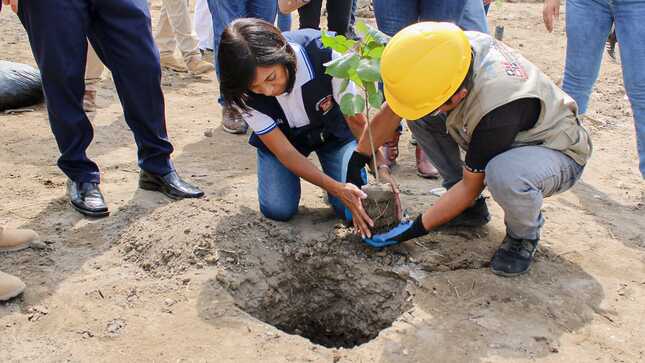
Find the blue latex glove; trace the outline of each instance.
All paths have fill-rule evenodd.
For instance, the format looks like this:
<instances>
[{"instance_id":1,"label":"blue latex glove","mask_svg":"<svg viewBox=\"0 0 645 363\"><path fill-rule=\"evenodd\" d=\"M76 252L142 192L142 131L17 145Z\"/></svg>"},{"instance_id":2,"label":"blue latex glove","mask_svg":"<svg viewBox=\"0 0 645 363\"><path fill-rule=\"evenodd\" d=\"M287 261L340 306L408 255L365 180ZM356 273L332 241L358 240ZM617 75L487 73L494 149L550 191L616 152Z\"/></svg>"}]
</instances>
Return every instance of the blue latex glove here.
<instances>
[{"instance_id":1,"label":"blue latex glove","mask_svg":"<svg viewBox=\"0 0 645 363\"><path fill-rule=\"evenodd\" d=\"M423 226L422 221L422 215L420 215L413 221L406 221L401 223L389 231L384 233L374 235L369 238L363 238L363 242L371 247L380 249L381 248L396 244L418 237L425 235L428 233Z\"/></svg>"}]
</instances>

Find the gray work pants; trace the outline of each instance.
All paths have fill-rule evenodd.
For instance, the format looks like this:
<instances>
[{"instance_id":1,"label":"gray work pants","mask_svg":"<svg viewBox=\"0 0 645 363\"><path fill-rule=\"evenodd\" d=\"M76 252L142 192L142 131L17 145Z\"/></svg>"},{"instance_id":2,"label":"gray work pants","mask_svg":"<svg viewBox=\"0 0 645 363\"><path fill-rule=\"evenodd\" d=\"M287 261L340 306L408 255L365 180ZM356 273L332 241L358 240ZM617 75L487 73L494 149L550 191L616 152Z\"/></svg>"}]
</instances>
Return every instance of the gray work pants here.
<instances>
[{"instance_id":1,"label":"gray work pants","mask_svg":"<svg viewBox=\"0 0 645 363\"><path fill-rule=\"evenodd\" d=\"M504 210L507 232L511 237L519 239L537 239L544 221L541 211L544 198L567 190L573 186L581 176L584 167L579 165L570 157L559 151L539 146L524 146L513 148L494 157L487 165L485 171L485 183L493 198ZM451 137L446 130L444 117L434 117L407 122L418 143L426 153L443 178L443 186L448 189L463 179L463 165L458 144Z\"/></svg>"}]
</instances>

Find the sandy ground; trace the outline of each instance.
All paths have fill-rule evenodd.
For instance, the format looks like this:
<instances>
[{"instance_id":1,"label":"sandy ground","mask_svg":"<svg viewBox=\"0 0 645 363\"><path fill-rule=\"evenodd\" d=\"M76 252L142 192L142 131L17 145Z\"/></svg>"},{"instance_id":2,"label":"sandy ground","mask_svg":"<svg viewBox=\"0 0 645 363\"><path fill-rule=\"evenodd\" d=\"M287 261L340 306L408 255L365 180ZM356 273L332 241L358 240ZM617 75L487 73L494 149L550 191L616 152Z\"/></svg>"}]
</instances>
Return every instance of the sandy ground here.
<instances>
[{"instance_id":1,"label":"sandy ground","mask_svg":"<svg viewBox=\"0 0 645 363\"><path fill-rule=\"evenodd\" d=\"M623 90L620 66L606 58L592 99L588 123L596 150L581 182L569 192L548 199L543 206L547 221L533 270L523 277L508 279L492 275L487 263L504 235L503 214L491 199L493 222L483 229L440 231L398 247L378 252L367 249L334 219L321 191L304 182L300 213L291 223L277 223L262 218L258 211L254 151L243 138L222 132L214 76L196 78L169 72L163 77L169 134L175 146L174 159L179 172L204 188L207 198L174 202L159 194L137 190L137 168L134 143L109 76L99 90L100 111L92 116L96 136L89 153L102 169L102 187L113 213L108 219L88 220L69 208L64 189L65 178L55 165L58 151L49 128L44 105L19 115L0 115L1 224L33 228L42 235L43 246L0 256L0 270L20 276L29 287L22 297L0 305L0 361L50 361L375 362L511 362L540 361L577 362L645 362L645 185L637 173L633 119ZM520 3L491 8L490 25L504 24L506 42L519 49L557 81L562 74L565 40L562 23L552 35L543 30L540 5ZM413 151L406 131L396 175L402 186L404 204L413 216L437 200L429 191L439 183L415 177ZM0 15L0 58L34 65L24 31L13 14L5 10ZM203 135L208 128L214 128L211 138ZM309 335L322 346L296 334Z\"/></svg>"}]
</instances>

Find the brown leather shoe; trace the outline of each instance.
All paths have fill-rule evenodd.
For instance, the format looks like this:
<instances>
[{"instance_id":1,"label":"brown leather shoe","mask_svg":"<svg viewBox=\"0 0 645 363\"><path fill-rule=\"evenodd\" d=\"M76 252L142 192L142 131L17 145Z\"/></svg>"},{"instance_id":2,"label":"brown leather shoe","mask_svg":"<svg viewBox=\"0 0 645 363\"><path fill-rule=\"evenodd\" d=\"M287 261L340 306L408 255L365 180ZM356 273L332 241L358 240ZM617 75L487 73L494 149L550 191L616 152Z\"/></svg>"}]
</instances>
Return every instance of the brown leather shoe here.
<instances>
[{"instance_id":1,"label":"brown leather shoe","mask_svg":"<svg viewBox=\"0 0 645 363\"><path fill-rule=\"evenodd\" d=\"M389 166L396 164L396 160L399 154L399 150L398 146L401 133L400 131L396 131L392 139L384 143L382 147L382 151L384 155L386 163Z\"/></svg>"},{"instance_id":2,"label":"brown leather shoe","mask_svg":"<svg viewBox=\"0 0 645 363\"><path fill-rule=\"evenodd\" d=\"M171 54L169 55L162 55L160 58L160 63L163 68L171 70L178 72L182 72L184 73L188 71L188 70L185 65Z\"/></svg>"},{"instance_id":3,"label":"brown leather shoe","mask_svg":"<svg viewBox=\"0 0 645 363\"><path fill-rule=\"evenodd\" d=\"M417 175L418 175L424 178L438 178L439 176L437 169L433 166L425 153L419 145L416 146L415 155L416 159Z\"/></svg>"},{"instance_id":4,"label":"brown leather shoe","mask_svg":"<svg viewBox=\"0 0 645 363\"><path fill-rule=\"evenodd\" d=\"M189 73L193 75L199 75L207 73L214 71L214 67L212 63L207 62L202 59L201 55L195 55L191 57L186 61L186 67Z\"/></svg>"},{"instance_id":5,"label":"brown leather shoe","mask_svg":"<svg viewBox=\"0 0 645 363\"><path fill-rule=\"evenodd\" d=\"M23 292L25 288L25 284L18 278L14 276L4 273L0 270L0 301L6 301L12 298L17 296Z\"/></svg>"}]
</instances>

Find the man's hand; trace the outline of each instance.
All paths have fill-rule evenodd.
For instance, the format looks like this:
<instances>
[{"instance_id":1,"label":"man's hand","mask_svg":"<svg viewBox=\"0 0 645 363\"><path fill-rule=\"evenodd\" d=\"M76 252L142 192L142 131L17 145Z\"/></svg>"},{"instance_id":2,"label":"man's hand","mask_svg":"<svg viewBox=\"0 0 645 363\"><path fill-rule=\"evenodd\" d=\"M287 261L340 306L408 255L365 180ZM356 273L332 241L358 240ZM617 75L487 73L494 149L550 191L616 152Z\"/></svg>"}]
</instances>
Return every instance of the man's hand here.
<instances>
[{"instance_id":1,"label":"man's hand","mask_svg":"<svg viewBox=\"0 0 645 363\"><path fill-rule=\"evenodd\" d=\"M545 0L543 10L543 17L546 29L550 32L552 32L554 28L555 21L558 20L559 16L560 0Z\"/></svg>"},{"instance_id":2,"label":"man's hand","mask_svg":"<svg viewBox=\"0 0 645 363\"><path fill-rule=\"evenodd\" d=\"M379 165L378 168L379 178L382 183L386 183L390 185L394 194L396 206L397 214L397 219L401 220L402 216L402 209L400 199L400 191L397 183L394 177L392 176L390 168L386 165Z\"/></svg>"},{"instance_id":3,"label":"man's hand","mask_svg":"<svg viewBox=\"0 0 645 363\"><path fill-rule=\"evenodd\" d=\"M2 0L3 4L11 6L12 10L16 13L18 12L18 6L19 0ZM1 10L1 6L0 8Z\"/></svg>"},{"instance_id":4,"label":"man's hand","mask_svg":"<svg viewBox=\"0 0 645 363\"><path fill-rule=\"evenodd\" d=\"M364 209L362 205L362 199L367 198L367 195L355 185L350 183L341 184L339 183L340 188L335 190L333 194L349 209L352 214L352 221L357 232L364 238L371 237L370 227L374 225L373 222Z\"/></svg>"},{"instance_id":5,"label":"man's hand","mask_svg":"<svg viewBox=\"0 0 645 363\"><path fill-rule=\"evenodd\" d=\"M384 233L375 235L369 238L363 238L363 242L374 248L380 248L404 242L411 239L426 235L428 232L423 225L422 219L422 215L419 215L413 222L409 221L401 222L400 224L389 231Z\"/></svg>"}]
</instances>

